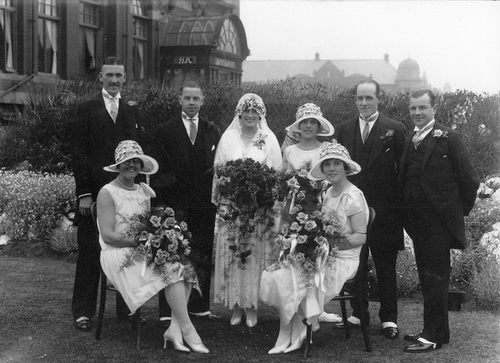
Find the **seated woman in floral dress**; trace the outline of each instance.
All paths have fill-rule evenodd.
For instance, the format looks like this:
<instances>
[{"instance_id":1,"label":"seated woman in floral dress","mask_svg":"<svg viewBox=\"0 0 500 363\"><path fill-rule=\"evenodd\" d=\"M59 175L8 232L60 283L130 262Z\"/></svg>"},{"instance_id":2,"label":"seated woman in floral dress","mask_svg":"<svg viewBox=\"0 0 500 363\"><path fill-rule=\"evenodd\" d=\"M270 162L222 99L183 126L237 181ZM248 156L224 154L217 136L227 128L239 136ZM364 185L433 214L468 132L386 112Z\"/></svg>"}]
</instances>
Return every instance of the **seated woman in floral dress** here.
<instances>
[{"instance_id":1,"label":"seated woman in floral dress","mask_svg":"<svg viewBox=\"0 0 500 363\"><path fill-rule=\"evenodd\" d=\"M100 236L99 241L102 249L100 258L101 266L108 279L123 297L132 314L149 299L164 289L167 300L172 309L172 319L169 327L164 334L164 342L170 341L176 350L187 352L208 353L188 315L187 302L192 287L199 288L196 274L190 263L185 261L181 262L169 259L167 252L158 250L157 258L161 253L165 259L160 269L156 268L158 263L146 263L147 250L138 250L139 242L138 232L134 228L137 224L137 217L150 211L150 198L155 196L154 191L144 183L136 184L134 181L138 174L154 174L158 169L158 164L155 159L144 154L138 143L130 140L124 140L115 149L115 163L103 169L109 172L119 173L116 178L100 190L97 200L97 218ZM184 346L183 341L189 346Z\"/></svg>"},{"instance_id":2,"label":"seated woman in floral dress","mask_svg":"<svg viewBox=\"0 0 500 363\"><path fill-rule=\"evenodd\" d=\"M267 268L262 275L260 296L263 301L277 307L280 313L280 331L275 345L268 354L288 353L300 348L306 336L306 327L303 320L317 328L317 319L323 312L323 306L339 293L346 281L354 276L358 268L360 250L366 239L366 229L369 215L368 206L362 192L347 180L347 175L357 174L362 168L352 160L347 150L339 144L335 142L323 144L319 158L309 173L309 178L317 180L326 179L332 184L323 195L320 207L322 211L308 209L298 205L290 213L295 216L294 221L288 226L282 226L283 234L278 238L283 247L279 261Z\"/></svg>"},{"instance_id":3,"label":"seated woman in floral dress","mask_svg":"<svg viewBox=\"0 0 500 363\"><path fill-rule=\"evenodd\" d=\"M274 134L267 125L265 105L261 97L255 94L249 93L241 97L237 105L234 120L222 135L217 148L214 163L215 170L213 203L218 206L214 243L214 302L221 303L233 310L231 325L236 325L242 323L245 308L246 325L252 327L256 325L260 279L261 273L271 260L271 255L274 250L274 240L271 229L274 222L268 213L273 201L271 195L270 206L267 202L262 205L256 197L270 193L265 186L258 187L260 177L265 185L265 178L281 168L282 158L278 142ZM235 200L229 201L235 197L234 192L224 195L225 184L229 179L233 185L237 179L241 183ZM242 202L248 191L256 198L246 198L247 203ZM250 203L253 203L253 209L248 211ZM239 170L233 173L227 170ZM223 176L225 170L227 175Z\"/></svg>"}]
</instances>

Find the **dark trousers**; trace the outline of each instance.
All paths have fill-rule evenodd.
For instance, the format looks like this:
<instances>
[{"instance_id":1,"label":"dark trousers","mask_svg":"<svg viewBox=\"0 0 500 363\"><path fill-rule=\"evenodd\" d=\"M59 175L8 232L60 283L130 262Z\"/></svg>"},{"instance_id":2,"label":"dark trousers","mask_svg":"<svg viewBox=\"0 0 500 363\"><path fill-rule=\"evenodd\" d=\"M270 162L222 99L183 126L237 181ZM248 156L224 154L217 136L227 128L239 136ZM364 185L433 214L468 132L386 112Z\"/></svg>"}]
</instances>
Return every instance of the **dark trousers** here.
<instances>
[{"instance_id":1,"label":"dark trousers","mask_svg":"<svg viewBox=\"0 0 500 363\"><path fill-rule=\"evenodd\" d=\"M438 344L449 343L450 336L448 314L448 293L450 273L450 247L451 241L449 232L436 214L425 200L415 200L408 202L409 207L406 212L406 220L405 227L413 242L417 267L424 301L424 327L420 336L425 339Z\"/></svg>"},{"instance_id":2,"label":"dark trousers","mask_svg":"<svg viewBox=\"0 0 500 363\"><path fill-rule=\"evenodd\" d=\"M398 253L398 248L382 248L375 246L370 247L365 244L362 248L360 258L360 263L357 274L354 279L354 293L356 297L350 302L353 309L352 315L360 319L368 309L368 266L369 248L372 255L375 267L379 290L379 300L380 304L379 315L381 322L392 322L397 324L397 319L398 311L397 302L398 298L397 293L397 284L396 265Z\"/></svg>"},{"instance_id":3,"label":"dark trousers","mask_svg":"<svg viewBox=\"0 0 500 363\"><path fill-rule=\"evenodd\" d=\"M75 320L83 316L92 318L96 311L96 306L100 276L100 247L98 239L98 233L91 217L84 217L80 215L78 217L78 229L77 234L78 252L72 302L72 313ZM119 293L117 293L116 309L118 318L125 318L130 312L123 299Z\"/></svg>"},{"instance_id":4,"label":"dark trousers","mask_svg":"<svg viewBox=\"0 0 500 363\"><path fill-rule=\"evenodd\" d=\"M193 240L191 244L191 251L190 259L196 269L202 294L200 295L198 291L192 290L188 304L188 311L192 313L200 313L210 311L210 293L212 269L212 260L216 206L214 206L209 208L205 208L176 211L176 219L186 221L192 234ZM159 311L160 317L167 317L171 316L171 311L166 300L164 292L159 294Z\"/></svg>"}]
</instances>

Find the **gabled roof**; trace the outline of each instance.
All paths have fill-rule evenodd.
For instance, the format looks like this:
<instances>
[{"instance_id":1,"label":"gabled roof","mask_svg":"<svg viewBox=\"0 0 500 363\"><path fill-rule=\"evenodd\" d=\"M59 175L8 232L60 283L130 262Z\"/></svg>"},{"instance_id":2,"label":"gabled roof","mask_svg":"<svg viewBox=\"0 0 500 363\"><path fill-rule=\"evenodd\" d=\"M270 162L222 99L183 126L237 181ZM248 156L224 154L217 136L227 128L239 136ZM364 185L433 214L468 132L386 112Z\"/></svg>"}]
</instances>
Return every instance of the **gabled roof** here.
<instances>
[{"instance_id":1,"label":"gabled roof","mask_svg":"<svg viewBox=\"0 0 500 363\"><path fill-rule=\"evenodd\" d=\"M328 60L247 60L243 62L243 69L242 82L258 82L270 80L281 80L301 74L304 74L313 77L315 71L319 70ZM394 84L397 72L397 69L383 59L367 60L329 60L340 72L344 71L344 76L347 77L355 74L359 74L372 78L381 84Z\"/></svg>"}]
</instances>

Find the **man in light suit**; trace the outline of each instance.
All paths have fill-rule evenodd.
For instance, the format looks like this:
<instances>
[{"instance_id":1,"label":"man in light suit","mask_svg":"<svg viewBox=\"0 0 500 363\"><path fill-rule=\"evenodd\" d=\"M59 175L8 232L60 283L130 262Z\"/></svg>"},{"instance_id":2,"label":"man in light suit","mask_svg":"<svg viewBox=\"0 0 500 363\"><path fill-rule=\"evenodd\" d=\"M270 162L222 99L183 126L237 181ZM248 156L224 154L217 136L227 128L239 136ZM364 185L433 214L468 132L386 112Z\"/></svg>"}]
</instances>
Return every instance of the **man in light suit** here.
<instances>
[{"instance_id":1,"label":"man in light suit","mask_svg":"<svg viewBox=\"0 0 500 363\"><path fill-rule=\"evenodd\" d=\"M154 139L150 146L151 150L150 154L159 162L160 167L159 171L150 182L157 195L155 203L174 208L177 218L186 221L193 237L191 260L195 264L199 279L202 295L200 296L196 290L192 292L188 305L188 311L194 316L212 319L217 317L210 312L210 289L212 266L212 254L214 235L214 229L216 208L211 202L214 157L221 133L215 124L206 120L199 115L199 111L204 101L204 95L200 85L192 81L187 81L182 86L179 93L179 101L182 111L178 116L158 126L154 133ZM163 294L160 294L160 320L166 320L170 318L171 313Z\"/></svg>"},{"instance_id":2,"label":"man in light suit","mask_svg":"<svg viewBox=\"0 0 500 363\"><path fill-rule=\"evenodd\" d=\"M100 273L100 248L98 238L98 233L94 226L90 211L91 205L95 200L100 189L115 177L104 171L103 167L112 164L114 160L114 151L120 141L128 139L135 140L137 136L137 111L122 101L120 92L126 79L124 65L115 57L108 57L104 61L98 78L103 85L102 91L94 99L84 102L78 106L75 117L70 124L70 135L72 139L72 166L76 185L77 207L75 223L78 227L77 237L78 247L78 254L72 303L72 310L76 328L82 331L91 331L91 319L95 313ZM117 314L119 318L126 318L129 311L123 300L117 296Z\"/></svg>"},{"instance_id":3,"label":"man in light suit","mask_svg":"<svg viewBox=\"0 0 500 363\"><path fill-rule=\"evenodd\" d=\"M419 90L412 94L409 103L410 117L415 126L415 135L406 141L401 161L400 182L404 200L405 214L404 227L413 241L415 255L424 302L424 325L421 333L405 335L404 339L411 342L403 351L411 353L430 352L449 342L450 336L448 316L448 292L450 273L450 248L465 249L465 233L464 216L468 215L474 205L477 190L479 186L479 178L470 161L467 148L459 133L435 121L434 116L436 112L435 95L429 90Z\"/></svg>"},{"instance_id":4,"label":"man in light suit","mask_svg":"<svg viewBox=\"0 0 500 363\"><path fill-rule=\"evenodd\" d=\"M382 334L389 339L396 339L399 334L397 323L397 287L396 264L398 251L404 249L404 241L400 206L397 189L397 179L399 164L406 133L404 125L383 115L378 112L380 86L375 80L366 80L357 84L355 101L360 114L336 128L335 139L347 148L353 160L360 164L362 170L359 174L349 177L350 181L362 190L370 207L374 208L376 215L373 225L361 253L361 262L355 280L355 294L357 298L352 301L353 313L348 320L351 325L369 324L367 288L367 276L366 263L370 249L374 262L379 288L379 296L380 306L379 315L382 325Z\"/></svg>"}]
</instances>

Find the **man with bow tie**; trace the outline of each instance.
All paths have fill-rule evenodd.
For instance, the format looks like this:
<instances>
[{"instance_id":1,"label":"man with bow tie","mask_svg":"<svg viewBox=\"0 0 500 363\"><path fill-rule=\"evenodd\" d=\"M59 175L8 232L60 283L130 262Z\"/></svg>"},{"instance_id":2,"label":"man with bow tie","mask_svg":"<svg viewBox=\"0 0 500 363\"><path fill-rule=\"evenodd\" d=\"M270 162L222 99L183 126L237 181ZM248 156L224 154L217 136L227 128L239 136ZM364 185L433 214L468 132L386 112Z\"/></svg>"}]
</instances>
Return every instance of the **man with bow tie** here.
<instances>
[{"instance_id":1,"label":"man with bow tie","mask_svg":"<svg viewBox=\"0 0 500 363\"><path fill-rule=\"evenodd\" d=\"M188 305L188 310L192 315L203 318L216 318L210 311L210 289L212 265L212 255L216 207L211 202L213 174L213 164L216 150L221 134L219 129L215 124L200 117L199 112L204 100L204 95L200 85L192 81L186 81L179 90L179 102L181 106L181 113L176 117L158 126L154 133L154 137L150 145L150 153L159 163L160 167L159 171L151 180L151 185L158 194L155 203L173 208L176 213L176 218L186 221L193 237L191 260L195 264L200 282L202 295L193 289ZM160 304L160 320L170 320L170 309L163 294L159 294Z\"/></svg>"},{"instance_id":2,"label":"man with bow tie","mask_svg":"<svg viewBox=\"0 0 500 363\"><path fill-rule=\"evenodd\" d=\"M119 142L123 140L136 140L138 136L138 118L136 109L123 102L120 93L126 80L126 75L123 63L115 57L106 57L99 73L99 80L104 87L96 98L82 103L78 106L76 114L70 125L70 135L72 139L72 165L76 186L77 206L75 223L78 227L77 236L78 254L72 303L72 310L76 328L82 331L91 331L91 319L95 313L100 275L100 248L98 240L98 234L90 213L91 205L95 200L100 189L115 177L102 169L114 162L114 151ZM129 311L122 298L117 293L117 314L119 318L127 319Z\"/></svg>"},{"instance_id":3,"label":"man with bow tie","mask_svg":"<svg viewBox=\"0 0 500 363\"><path fill-rule=\"evenodd\" d=\"M479 184L479 178L470 161L467 148L459 133L435 121L434 117L437 108L433 92L429 90L414 91L410 98L409 105L410 117L414 125L414 136L407 139L402 155L399 180L404 200L404 227L413 241L415 256L424 302L424 311L423 328L419 333L406 335L404 339L411 342L403 351L411 353L429 352L441 348L443 344L449 343L450 337L448 314L448 293L450 273L450 248L465 249L465 233L464 216L468 215L474 205Z\"/></svg>"},{"instance_id":4,"label":"man with bow tie","mask_svg":"<svg viewBox=\"0 0 500 363\"><path fill-rule=\"evenodd\" d=\"M397 287L396 264L398 251L404 249L404 240L397 186L397 179L399 164L405 138L405 129L404 125L383 115L378 111L380 87L375 80L367 80L359 83L356 88L355 102L360 115L337 126L334 136L338 142L347 148L353 160L360 164L362 169L360 173L349 177L350 181L363 191L369 206L374 208L376 216L360 257L360 264L355 280L354 292L356 297L352 302L353 312L348 321L350 325L369 324L368 304L367 261L370 250L374 262L379 289L380 308L379 312L382 328L382 334L389 339L396 339L399 334L397 323Z\"/></svg>"}]
</instances>

